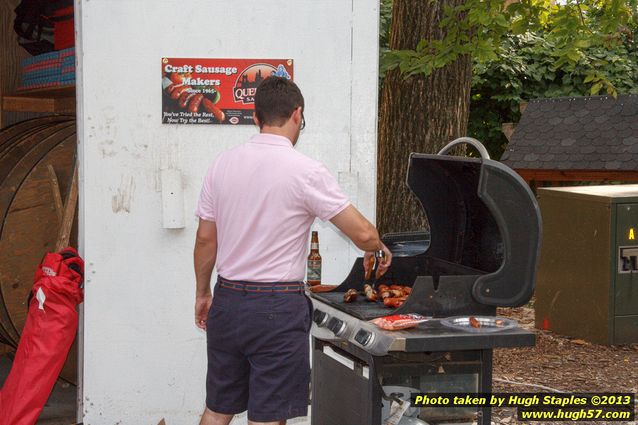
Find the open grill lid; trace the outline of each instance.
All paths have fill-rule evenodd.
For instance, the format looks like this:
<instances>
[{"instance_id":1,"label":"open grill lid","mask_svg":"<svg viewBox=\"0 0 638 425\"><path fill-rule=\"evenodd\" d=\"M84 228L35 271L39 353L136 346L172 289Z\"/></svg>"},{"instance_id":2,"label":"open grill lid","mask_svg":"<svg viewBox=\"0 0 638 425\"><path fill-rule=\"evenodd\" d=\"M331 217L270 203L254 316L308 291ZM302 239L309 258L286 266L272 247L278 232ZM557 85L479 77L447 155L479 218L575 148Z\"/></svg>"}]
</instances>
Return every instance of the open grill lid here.
<instances>
[{"instance_id":1,"label":"open grill lid","mask_svg":"<svg viewBox=\"0 0 638 425\"><path fill-rule=\"evenodd\" d=\"M538 205L532 192L522 178L507 166L490 159L486 150L477 140L465 137L452 141L438 155L414 153L410 155L407 184L420 201L426 213L430 228L431 240L427 255L476 269L486 273L478 278L473 287L472 294L476 301L482 304L497 306L518 306L528 301L533 293L541 236L541 219ZM481 158L472 158L444 155L454 147L465 143L473 146L481 153Z\"/></svg>"}]
</instances>

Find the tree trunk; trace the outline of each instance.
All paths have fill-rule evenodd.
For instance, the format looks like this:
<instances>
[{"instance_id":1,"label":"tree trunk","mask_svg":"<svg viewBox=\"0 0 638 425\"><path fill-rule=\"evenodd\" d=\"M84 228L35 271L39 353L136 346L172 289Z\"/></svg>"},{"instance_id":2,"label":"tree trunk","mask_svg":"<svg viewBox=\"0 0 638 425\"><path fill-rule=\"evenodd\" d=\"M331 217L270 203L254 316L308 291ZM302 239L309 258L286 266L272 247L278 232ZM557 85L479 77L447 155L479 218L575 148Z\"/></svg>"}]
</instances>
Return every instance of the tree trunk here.
<instances>
[{"instance_id":1,"label":"tree trunk","mask_svg":"<svg viewBox=\"0 0 638 425\"><path fill-rule=\"evenodd\" d=\"M393 70L386 75L381 94L379 128L377 207L377 222L381 233L423 229L427 227L425 215L421 206L406 185L408 157L411 152L436 153L451 140L466 135L468 121L472 65L470 56L466 56L445 67L437 70L428 77L416 76L405 79L398 70ZM439 0L435 1L413 0L394 0L390 41L390 49L415 49L421 39L441 39L444 33L438 27L444 5L455 6L462 4L465 0Z\"/></svg>"}]
</instances>

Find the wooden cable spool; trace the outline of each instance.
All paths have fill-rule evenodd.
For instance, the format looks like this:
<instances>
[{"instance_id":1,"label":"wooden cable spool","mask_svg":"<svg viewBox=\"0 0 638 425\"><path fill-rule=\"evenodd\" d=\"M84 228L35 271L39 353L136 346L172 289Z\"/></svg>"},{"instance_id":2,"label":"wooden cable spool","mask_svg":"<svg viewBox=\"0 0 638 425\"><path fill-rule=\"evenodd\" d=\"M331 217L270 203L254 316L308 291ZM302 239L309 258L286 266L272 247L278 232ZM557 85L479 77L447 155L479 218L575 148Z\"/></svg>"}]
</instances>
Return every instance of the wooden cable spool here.
<instances>
[{"instance_id":1,"label":"wooden cable spool","mask_svg":"<svg viewBox=\"0 0 638 425\"><path fill-rule=\"evenodd\" d=\"M30 120L21 122L6 128L0 131L0 158L4 158L14 145L26 137L50 124L66 120L68 120L68 117L53 116L36 120ZM13 343L3 328L0 321L0 342L7 344L13 344ZM9 164L0 166L0 182L4 179L11 169ZM2 296L0 292L0 305L2 305ZM2 220L0 220L0 230L2 226Z\"/></svg>"},{"instance_id":2,"label":"wooden cable spool","mask_svg":"<svg viewBox=\"0 0 638 425\"><path fill-rule=\"evenodd\" d=\"M0 341L16 347L19 341L20 334L25 323L28 309L27 302L36 268L46 253L55 251L65 214L64 203L71 193L73 173L75 167L77 139L74 116L50 116L21 122L0 131L0 250L3 254L0 264ZM75 344L61 376L71 382L77 382ZM76 200L72 197L73 207ZM72 237L73 242L78 237Z\"/></svg>"}]
</instances>

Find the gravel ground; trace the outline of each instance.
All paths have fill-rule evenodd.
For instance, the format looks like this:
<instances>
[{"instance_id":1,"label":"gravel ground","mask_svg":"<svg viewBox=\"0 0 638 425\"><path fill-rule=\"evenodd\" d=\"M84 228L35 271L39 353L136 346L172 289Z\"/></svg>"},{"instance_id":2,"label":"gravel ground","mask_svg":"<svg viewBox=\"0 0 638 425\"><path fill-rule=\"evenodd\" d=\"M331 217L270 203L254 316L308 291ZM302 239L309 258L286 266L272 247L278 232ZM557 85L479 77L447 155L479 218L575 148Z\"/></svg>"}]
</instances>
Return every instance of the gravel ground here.
<instances>
[{"instance_id":1,"label":"gravel ground","mask_svg":"<svg viewBox=\"0 0 638 425\"><path fill-rule=\"evenodd\" d=\"M555 334L551 332L534 329L534 311L532 306L508 309L499 309L499 315L516 319L522 327L536 332L537 340L535 347L494 350L493 392L515 393L526 392L551 392L551 389L563 392L613 392L638 393L638 344L619 346L603 346ZM494 424L506 424L510 425L522 423L564 425L573 421L553 422L517 422L515 408L495 408L492 419ZM635 422L582 421L577 424L635 424Z\"/></svg>"}]
</instances>

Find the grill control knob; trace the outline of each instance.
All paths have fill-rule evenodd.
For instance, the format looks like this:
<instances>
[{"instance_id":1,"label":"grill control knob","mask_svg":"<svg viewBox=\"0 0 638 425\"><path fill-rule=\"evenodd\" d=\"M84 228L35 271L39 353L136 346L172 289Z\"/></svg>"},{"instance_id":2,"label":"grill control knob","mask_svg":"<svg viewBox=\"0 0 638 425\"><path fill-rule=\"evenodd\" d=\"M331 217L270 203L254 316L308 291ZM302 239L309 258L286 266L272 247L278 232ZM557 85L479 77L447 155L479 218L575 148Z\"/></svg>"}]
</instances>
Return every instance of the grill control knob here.
<instances>
[{"instance_id":1,"label":"grill control knob","mask_svg":"<svg viewBox=\"0 0 638 425\"><path fill-rule=\"evenodd\" d=\"M316 325L321 327L325 326L328 319L328 314L322 311L318 310L315 309L313 313L313 320L316 324Z\"/></svg>"},{"instance_id":2,"label":"grill control knob","mask_svg":"<svg viewBox=\"0 0 638 425\"><path fill-rule=\"evenodd\" d=\"M345 325L344 321L338 319L333 317L328 322L327 326L334 334L338 336L342 334L345 330Z\"/></svg>"},{"instance_id":3,"label":"grill control knob","mask_svg":"<svg viewBox=\"0 0 638 425\"><path fill-rule=\"evenodd\" d=\"M370 344L373 338L373 334L372 333L362 329L357 332L357 333L354 338L356 342L363 346Z\"/></svg>"}]
</instances>

